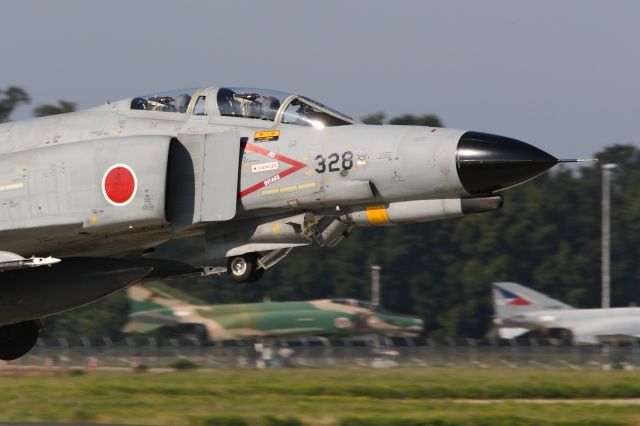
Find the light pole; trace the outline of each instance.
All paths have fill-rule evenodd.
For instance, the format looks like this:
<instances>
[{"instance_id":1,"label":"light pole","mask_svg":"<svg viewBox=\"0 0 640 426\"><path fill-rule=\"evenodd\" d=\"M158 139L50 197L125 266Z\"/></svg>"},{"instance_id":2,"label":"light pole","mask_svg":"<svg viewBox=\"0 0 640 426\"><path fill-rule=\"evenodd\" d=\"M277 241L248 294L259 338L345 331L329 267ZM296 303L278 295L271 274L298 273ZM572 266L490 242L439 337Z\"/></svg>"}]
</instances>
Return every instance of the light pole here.
<instances>
[{"instance_id":1,"label":"light pole","mask_svg":"<svg viewBox=\"0 0 640 426\"><path fill-rule=\"evenodd\" d=\"M616 168L617 164L601 164L602 178L602 212L601 235L601 308L610 308L610 183L612 170Z\"/></svg>"},{"instance_id":2,"label":"light pole","mask_svg":"<svg viewBox=\"0 0 640 426\"><path fill-rule=\"evenodd\" d=\"M371 268L371 303L374 308L380 307L380 273L381 267L378 265L372 265Z\"/></svg>"}]
</instances>

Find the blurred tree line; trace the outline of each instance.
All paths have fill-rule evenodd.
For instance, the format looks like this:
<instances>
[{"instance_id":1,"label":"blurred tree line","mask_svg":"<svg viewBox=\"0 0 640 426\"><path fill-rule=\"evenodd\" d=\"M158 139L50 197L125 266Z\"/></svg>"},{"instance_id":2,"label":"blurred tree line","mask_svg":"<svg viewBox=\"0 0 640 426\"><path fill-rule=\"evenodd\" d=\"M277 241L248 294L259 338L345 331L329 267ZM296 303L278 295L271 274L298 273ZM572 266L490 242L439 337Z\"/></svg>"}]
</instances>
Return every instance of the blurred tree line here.
<instances>
[{"instance_id":1,"label":"blurred tree line","mask_svg":"<svg viewBox=\"0 0 640 426\"><path fill-rule=\"evenodd\" d=\"M23 88L15 86L10 86L6 89L0 89L0 123L9 121L10 117L14 110L22 105L30 104L31 100L30 96ZM53 104L46 104L40 105L33 109L32 114L36 117L40 117L71 112L75 111L76 103L60 100L57 105Z\"/></svg>"},{"instance_id":2,"label":"blurred tree line","mask_svg":"<svg viewBox=\"0 0 640 426\"><path fill-rule=\"evenodd\" d=\"M492 314L490 283L497 281L514 281L534 288L577 307L598 307L600 299L600 205L601 175L598 163L577 169L561 167L505 194L505 205L500 211L435 222L392 227L355 228L336 248L309 247L294 249L290 256L266 273L259 283L238 284L225 277L196 278L167 281L172 285L212 303L230 303L297 300L332 297L370 298L370 265L377 264L382 267L382 305L392 311L419 315L424 319L427 335L481 337L489 331ZM640 302L640 173L640 149L630 145L613 145L596 154L601 163L619 164L613 178L611 224L612 246L612 306L627 306ZM126 293L121 292L85 307L46 319L52 335L116 336L126 321ZM203 257L204 245L202 239L185 239L171 242L157 248L156 257L181 259L199 265L211 263ZM437 115L428 114L421 116L406 115L389 119L388 124L443 126ZM386 118L382 112L362 118L367 123L384 125ZM0 109L7 99L22 99L0 91Z\"/></svg>"}]
</instances>

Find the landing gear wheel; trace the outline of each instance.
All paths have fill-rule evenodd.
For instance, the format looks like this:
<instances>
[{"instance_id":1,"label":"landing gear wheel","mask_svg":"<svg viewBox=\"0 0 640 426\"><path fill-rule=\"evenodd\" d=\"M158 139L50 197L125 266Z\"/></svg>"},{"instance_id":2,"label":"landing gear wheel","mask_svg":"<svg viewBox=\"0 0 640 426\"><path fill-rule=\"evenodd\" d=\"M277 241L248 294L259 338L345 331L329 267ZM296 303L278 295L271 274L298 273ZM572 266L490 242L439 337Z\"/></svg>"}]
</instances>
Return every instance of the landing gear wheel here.
<instances>
[{"instance_id":1,"label":"landing gear wheel","mask_svg":"<svg viewBox=\"0 0 640 426\"><path fill-rule=\"evenodd\" d=\"M9 361L19 358L29 352L36 343L39 333L38 323L35 321L28 321L20 323L0 327L0 360Z\"/></svg>"},{"instance_id":2,"label":"landing gear wheel","mask_svg":"<svg viewBox=\"0 0 640 426\"><path fill-rule=\"evenodd\" d=\"M265 269L263 268L257 268L252 275L247 281L247 282L251 282L251 283L259 281L262 276L264 275L265 271Z\"/></svg>"},{"instance_id":3,"label":"landing gear wheel","mask_svg":"<svg viewBox=\"0 0 640 426\"><path fill-rule=\"evenodd\" d=\"M259 280L264 273L264 268L259 268L258 261L259 256L258 253L248 253L241 255L228 258L227 263L227 271L233 280L237 282L255 282Z\"/></svg>"}]
</instances>

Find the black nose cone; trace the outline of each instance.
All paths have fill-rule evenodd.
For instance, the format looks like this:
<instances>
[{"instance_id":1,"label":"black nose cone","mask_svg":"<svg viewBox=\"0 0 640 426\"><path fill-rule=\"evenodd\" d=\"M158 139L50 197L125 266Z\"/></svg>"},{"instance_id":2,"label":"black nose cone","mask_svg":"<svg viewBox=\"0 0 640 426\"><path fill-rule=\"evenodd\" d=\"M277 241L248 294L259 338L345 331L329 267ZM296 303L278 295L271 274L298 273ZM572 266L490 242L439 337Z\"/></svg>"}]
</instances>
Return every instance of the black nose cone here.
<instances>
[{"instance_id":1,"label":"black nose cone","mask_svg":"<svg viewBox=\"0 0 640 426\"><path fill-rule=\"evenodd\" d=\"M512 187L527 181L543 173L558 163L557 159L549 154L535 147L521 141L501 136L477 132L467 132L461 136L457 149L457 167L459 179L466 190L471 194L478 194L498 191Z\"/></svg>"}]
</instances>

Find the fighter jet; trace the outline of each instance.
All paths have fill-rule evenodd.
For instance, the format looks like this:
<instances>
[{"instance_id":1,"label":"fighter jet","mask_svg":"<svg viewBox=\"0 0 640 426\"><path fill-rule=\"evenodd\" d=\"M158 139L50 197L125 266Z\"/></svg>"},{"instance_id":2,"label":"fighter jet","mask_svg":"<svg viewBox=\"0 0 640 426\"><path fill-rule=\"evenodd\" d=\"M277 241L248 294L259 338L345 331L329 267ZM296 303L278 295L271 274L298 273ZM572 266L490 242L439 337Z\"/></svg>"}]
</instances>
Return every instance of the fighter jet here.
<instances>
[{"instance_id":1,"label":"fighter jet","mask_svg":"<svg viewBox=\"0 0 640 426\"><path fill-rule=\"evenodd\" d=\"M530 331L546 336L568 337L576 343L584 343L589 344L617 341L629 341L640 337L640 308L629 307L598 309L577 309L524 286L514 283L500 282L493 284L493 298L496 317L493 322L498 326L501 337L506 338L513 338Z\"/></svg>"},{"instance_id":2,"label":"fighter jet","mask_svg":"<svg viewBox=\"0 0 640 426\"><path fill-rule=\"evenodd\" d=\"M524 142L491 134L442 128L365 125L351 117L304 96L251 88L209 87L138 96L82 111L0 125L0 272L0 329L0 359L13 359L29 351L43 327L40 318L85 304L146 278L195 273L205 275L221 271L214 266L199 267L148 257L155 247L172 239L198 236L205 239L208 258L219 259L234 281L254 281L296 247L313 244L332 247L357 226L379 226L430 221L495 210L502 205L501 192L535 177L562 161Z\"/></svg>"},{"instance_id":3,"label":"fighter jet","mask_svg":"<svg viewBox=\"0 0 640 426\"><path fill-rule=\"evenodd\" d=\"M127 289L130 306L129 320L123 331L145 333L160 329L177 334L194 336L201 342L233 340L253 340L266 338L304 336L346 336L379 334L395 337L415 337L423 331L423 321L416 317L388 312L365 301L341 298L293 302L274 302L239 304L209 305L200 300L161 283L155 282L143 285L134 285Z\"/></svg>"}]
</instances>

